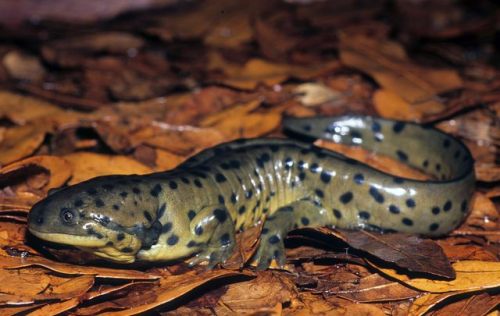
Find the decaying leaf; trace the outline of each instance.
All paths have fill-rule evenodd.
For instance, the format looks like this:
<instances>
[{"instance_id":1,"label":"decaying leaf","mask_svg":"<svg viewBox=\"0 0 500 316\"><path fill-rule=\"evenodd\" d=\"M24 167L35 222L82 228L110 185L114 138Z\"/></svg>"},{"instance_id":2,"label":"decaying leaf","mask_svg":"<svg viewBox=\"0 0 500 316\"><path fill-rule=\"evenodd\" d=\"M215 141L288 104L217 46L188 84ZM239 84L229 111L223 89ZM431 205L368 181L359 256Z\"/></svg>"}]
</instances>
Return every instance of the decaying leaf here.
<instances>
[{"instance_id":1,"label":"decaying leaf","mask_svg":"<svg viewBox=\"0 0 500 316\"><path fill-rule=\"evenodd\" d=\"M78 183L97 176L116 174L142 174L151 173L152 169L134 159L124 156L113 156L91 153L82 152L78 153L66 155L63 157L70 163L73 168L73 175L69 183L70 184Z\"/></svg>"}]
</instances>

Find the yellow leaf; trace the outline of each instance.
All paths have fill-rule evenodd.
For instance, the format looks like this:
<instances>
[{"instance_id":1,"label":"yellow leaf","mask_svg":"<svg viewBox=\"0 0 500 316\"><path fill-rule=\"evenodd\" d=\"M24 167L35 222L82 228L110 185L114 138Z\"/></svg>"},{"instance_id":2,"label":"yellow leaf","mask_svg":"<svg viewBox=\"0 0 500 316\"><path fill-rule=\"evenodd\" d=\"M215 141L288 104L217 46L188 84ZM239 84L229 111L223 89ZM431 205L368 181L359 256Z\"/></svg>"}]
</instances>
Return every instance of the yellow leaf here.
<instances>
[{"instance_id":1,"label":"yellow leaf","mask_svg":"<svg viewBox=\"0 0 500 316\"><path fill-rule=\"evenodd\" d=\"M436 280L421 278L416 278L410 279L407 275L401 274L392 269L381 268L372 263L372 265L384 273L412 287L417 289L434 293L441 293L453 291L469 291L487 289L500 287L500 262L476 261L475 260L457 262L452 265L456 273L456 278L450 281Z\"/></svg>"}]
</instances>

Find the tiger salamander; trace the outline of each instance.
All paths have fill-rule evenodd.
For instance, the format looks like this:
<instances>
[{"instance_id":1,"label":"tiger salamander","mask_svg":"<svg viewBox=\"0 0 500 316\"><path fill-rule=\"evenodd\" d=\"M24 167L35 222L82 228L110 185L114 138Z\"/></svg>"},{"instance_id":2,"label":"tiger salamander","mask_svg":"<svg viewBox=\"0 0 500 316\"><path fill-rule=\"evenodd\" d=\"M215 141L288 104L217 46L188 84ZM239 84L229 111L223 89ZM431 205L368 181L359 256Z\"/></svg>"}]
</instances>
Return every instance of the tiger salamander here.
<instances>
[{"instance_id":1,"label":"tiger salamander","mask_svg":"<svg viewBox=\"0 0 500 316\"><path fill-rule=\"evenodd\" d=\"M280 267L285 264L284 245L283 241L289 231L299 228L329 225L342 228L394 231L434 236L446 234L456 227L466 216L475 181L472 155L461 142L433 128L415 124L362 116L287 118L283 122L286 131L310 138L321 138L344 144L354 145L392 157L433 175L436 180L424 181L395 177L334 152L292 139L243 139L210 148L189 159L174 170L146 175L119 175L98 177L60 190L34 205L29 214L29 231L42 240L74 246L110 260L121 262L174 260L192 255L191 264L206 262L210 268L226 260L231 254L235 244L235 232L264 221L259 245L253 257L259 269L266 269L274 259Z\"/></svg>"}]
</instances>

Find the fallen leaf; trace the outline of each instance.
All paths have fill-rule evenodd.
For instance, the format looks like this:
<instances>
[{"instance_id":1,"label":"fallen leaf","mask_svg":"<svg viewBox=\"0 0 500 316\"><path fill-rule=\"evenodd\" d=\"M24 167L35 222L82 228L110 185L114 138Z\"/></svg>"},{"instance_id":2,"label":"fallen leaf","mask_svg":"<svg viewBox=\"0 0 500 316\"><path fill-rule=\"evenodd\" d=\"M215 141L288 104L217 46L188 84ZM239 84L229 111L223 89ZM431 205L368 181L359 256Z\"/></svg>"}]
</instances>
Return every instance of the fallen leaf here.
<instances>
[{"instance_id":1,"label":"fallen leaf","mask_svg":"<svg viewBox=\"0 0 500 316\"><path fill-rule=\"evenodd\" d=\"M87 180L91 178L104 175L133 174L144 174L151 173L152 169L134 159L124 156L113 155L115 156L84 152L80 152L63 156L73 167L73 175L69 183L71 185Z\"/></svg>"},{"instance_id":2,"label":"fallen leaf","mask_svg":"<svg viewBox=\"0 0 500 316\"><path fill-rule=\"evenodd\" d=\"M431 315L485 315L496 306L500 303L500 299L497 294L495 297L486 293L480 293L482 294L475 295L444 305L443 307L431 312ZM437 294L433 293L428 293L416 299L413 303L409 311L410 315L424 315L436 307L436 306L454 298L463 296L470 291L452 291L454 292L441 293Z\"/></svg>"},{"instance_id":3,"label":"fallen leaf","mask_svg":"<svg viewBox=\"0 0 500 316\"><path fill-rule=\"evenodd\" d=\"M373 274L358 280L354 283L347 282L343 283L336 287L329 289L328 292L341 297L357 302L377 302L402 300L412 298L419 296L421 292L406 287L400 283L391 281L384 278L377 274Z\"/></svg>"},{"instance_id":4,"label":"fallen leaf","mask_svg":"<svg viewBox=\"0 0 500 316\"><path fill-rule=\"evenodd\" d=\"M448 260L439 245L430 239L423 239L414 235L403 234L401 233L381 234L365 231L357 231L337 230L334 232L326 228L320 228L321 232L338 237L354 248L368 253L386 262L394 263L400 268L413 272L430 274L436 276L450 279L455 276L454 272Z\"/></svg>"},{"instance_id":5,"label":"fallen leaf","mask_svg":"<svg viewBox=\"0 0 500 316\"><path fill-rule=\"evenodd\" d=\"M474 291L500 287L500 262L477 261L472 260L468 261L461 261L453 263L452 266L456 274L456 279L447 281L419 278L409 278L406 274L401 274L392 269L382 268L376 265L372 261L370 264L385 274L400 281L409 286L420 290L435 293L444 293L452 291Z\"/></svg>"},{"instance_id":6,"label":"fallen leaf","mask_svg":"<svg viewBox=\"0 0 500 316\"><path fill-rule=\"evenodd\" d=\"M342 94L338 91L332 90L332 89L320 83L305 83L300 85L299 85L294 89L294 93L298 94L297 98L300 103L306 106L315 106L338 99Z\"/></svg>"},{"instance_id":7,"label":"fallen leaf","mask_svg":"<svg viewBox=\"0 0 500 316\"><path fill-rule=\"evenodd\" d=\"M42 143L45 137L48 128L38 125L24 125L26 126L21 126L9 128L5 131L4 136L0 144L0 167L26 157L32 154Z\"/></svg>"},{"instance_id":8,"label":"fallen leaf","mask_svg":"<svg viewBox=\"0 0 500 316\"><path fill-rule=\"evenodd\" d=\"M0 268L9 269L18 269L26 267L35 266L43 267L55 272L70 275L92 275L99 278L141 280L153 280L158 279L159 276L150 273L146 273L129 269L116 269L100 267L83 266L63 263L52 261L41 257L33 256L22 258L2 256L0 263Z\"/></svg>"},{"instance_id":9,"label":"fallen leaf","mask_svg":"<svg viewBox=\"0 0 500 316\"><path fill-rule=\"evenodd\" d=\"M30 55L17 51L12 51L4 55L2 62L8 73L14 78L18 80L38 81L45 75L45 71L39 60L36 56Z\"/></svg>"}]
</instances>

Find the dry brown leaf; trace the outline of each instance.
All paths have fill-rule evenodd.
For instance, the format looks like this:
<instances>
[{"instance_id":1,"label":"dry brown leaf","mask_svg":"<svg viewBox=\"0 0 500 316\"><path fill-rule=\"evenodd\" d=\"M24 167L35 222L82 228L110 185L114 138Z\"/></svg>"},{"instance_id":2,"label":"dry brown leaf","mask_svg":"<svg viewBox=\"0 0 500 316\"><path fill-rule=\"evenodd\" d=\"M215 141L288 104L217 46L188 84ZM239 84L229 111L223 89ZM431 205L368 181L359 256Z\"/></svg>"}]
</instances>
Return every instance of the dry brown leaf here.
<instances>
[{"instance_id":1,"label":"dry brown leaf","mask_svg":"<svg viewBox=\"0 0 500 316\"><path fill-rule=\"evenodd\" d=\"M57 262L46 259L42 257L33 256L22 258L17 257L1 256L0 268L9 269L18 269L33 266L40 266L55 272L70 275L92 275L99 278L121 279L132 280L154 280L159 278L159 276L151 273L146 273L129 269L116 269L100 267L96 267L75 265Z\"/></svg>"},{"instance_id":2,"label":"dry brown leaf","mask_svg":"<svg viewBox=\"0 0 500 316\"><path fill-rule=\"evenodd\" d=\"M40 270L35 270L33 271L28 269L12 270L0 269L0 293L23 296L35 296L45 290L50 284L51 280L49 276L46 276L44 272Z\"/></svg>"},{"instance_id":3,"label":"dry brown leaf","mask_svg":"<svg viewBox=\"0 0 500 316\"><path fill-rule=\"evenodd\" d=\"M20 161L10 164L0 169L0 182L8 182L9 175L14 173L18 174L23 173L23 169L28 169L32 166L40 167L49 173L49 179L44 183L43 188L45 192L53 188L57 188L63 185L69 178L72 174L72 167L65 159L54 156L45 156L41 155L24 159ZM36 189L40 189L43 187L37 186Z\"/></svg>"},{"instance_id":4,"label":"dry brown leaf","mask_svg":"<svg viewBox=\"0 0 500 316\"><path fill-rule=\"evenodd\" d=\"M409 278L406 274L401 274L392 269L382 268L370 261L371 265L385 274L404 283L409 286L420 290L435 293L442 293L454 291L475 291L500 287L500 262L477 261L472 260L468 261L460 261L452 264L457 276L454 280L447 281L419 278Z\"/></svg>"},{"instance_id":5,"label":"dry brown leaf","mask_svg":"<svg viewBox=\"0 0 500 316\"><path fill-rule=\"evenodd\" d=\"M37 125L24 125L26 126L21 126L9 128L4 132L3 138L0 144L0 166L19 160L32 154L42 143L48 130L47 126Z\"/></svg>"},{"instance_id":6,"label":"dry brown leaf","mask_svg":"<svg viewBox=\"0 0 500 316\"><path fill-rule=\"evenodd\" d=\"M34 316L42 316L57 315L61 313L69 310L77 306L80 302L79 297L75 297L64 301L45 305L42 307L34 311L27 314L27 315Z\"/></svg>"},{"instance_id":7,"label":"dry brown leaf","mask_svg":"<svg viewBox=\"0 0 500 316\"><path fill-rule=\"evenodd\" d=\"M357 302L378 302L402 300L416 297L421 293L419 292L404 286L399 283L390 281L376 274L372 274L359 280L359 283L353 284L347 283L349 282L344 283L337 288L330 289L329 292L344 298Z\"/></svg>"},{"instance_id":8,"label":"dry brown leaf","mask_svg":"<svg viewBox=\"0 0 500 316\"><path fill-rule=\"evenodd\" d=\"M73 167L73 175L69 183L71 185L84 181L97 176L107 175L130 174L144 174L151 173L152 169L134 159L124 156L100 154L85 152L76 153L63 156Z\"/></svg>"},{"instance_id":9,"label":"dry brown leaf","mask_svg":"<svg viewBox=\"0 0 500 316\"><path fill-rule=\"evenodd\" d=\"M204 284L213 280L235 276L250 275L247 273L238 272L227 270L214 270L210 271L206 271L198 275L187 274L167 277L160 280L160 285L158 288L154 288L148 293L140 293L139 298L143 297L142 302L136 300L137 306L129 306L126 300L116 302L117 307L120 305L127 310L103 313L100 315L128 315L142 313L172 301L173 300L180 297ZM151 302L151 297L154 300Z\"/></svg>"},{"instance_id":10,"label":"dry brown leaf","mask_svg":"<svg viewBox=\"0 0 500 316\"><path fill-rule=\"evenodd\" d=\"M412 105L395 93L387 89L379 89L374 93L373 98L373 102L375 109L380 116L385 118L392 119L407 121L418 121L422 118L423 114L415 109Z\"/></svg>"},{"instance_id":11,"label":"dry brown leaf","mask_svg":"<svg viewBox=\"0 0 500 316\"><path fill-rule=\"evenodd\" d=\"M305 66L296 66L284 64L273 63L260 59L250 59L242 66L230 63L222 58L219 54L211 53L209 56L209 62L208 69L215 70L222 70L224 74L223 78L219 80L223 83L232 87L247 90L253 90L260 84L271 86L278 84L292 77L307 80L329 72L339 67L338 61L327 62L319 65Z\"/></svg>"},{"instance_id":12,"label":"dry brown leaf","mask_svg":"<svg viewBox=\"0 0 500 316\"><path fill-rule=\"evenodd\" d=\"M187 155L205 148L214 146L224 141L225 139L221 132L214 128L209 128L205 127L201 128L192 126L188 126L163 124L155 124L155 125L145 127L131 134L131 140L133 145L144 144L172 152L181 155Z\"/></svg>"},{"instance_id":13,"label":"dry brown leaf","mask_svg":"<svg viewBox=\"0 0 500 316\"><path fill-rule=\"evenodd\" d=\"M22 80L35 81L42 79L45 74L45 70L41 64L39 59L35 56L24 53L17 51L12 51L3 56L3 61L2 59L3 64L10 76L18 80Z\"/></svg>"},{"instance_id":14,"label":"dry brown leaf","mask_svg":"<svg viewBox=\"0 0 500 316\"><path fill-rule=\"evenodd\" d=\"M500 298L498 295L492 296L487 293L482 293L478 295L473 295L467 298L453 302L444 306L431 314L432 315L485 315L496 306L500 303ZM452 291L454 292L441 293L437 294L433 293L428 293L416 299L413 303L410 309L410 315L424 315L439 304L455 297L463 296L469 291ZM455 310L456 307L459 310Z\"/></svg>"},{"instance_id":15,"label":"dry brown leaf","mask_svg":"<svg viewBox=\"0 0 500 316\"><path fill-rule=\"evenodd\" d=\"M357 68L372 75L382 86L394 92L412 104L417 104L434 98L437 94L456 89L461 88L463 84L462 80L456 70L428 68L414 64L408 57L404 49L399 43L390 41L371 38L361 35L340 34L341 44L341 59L344 64Z\"/></svg>"}]
</instances>

